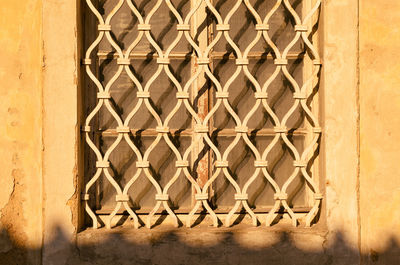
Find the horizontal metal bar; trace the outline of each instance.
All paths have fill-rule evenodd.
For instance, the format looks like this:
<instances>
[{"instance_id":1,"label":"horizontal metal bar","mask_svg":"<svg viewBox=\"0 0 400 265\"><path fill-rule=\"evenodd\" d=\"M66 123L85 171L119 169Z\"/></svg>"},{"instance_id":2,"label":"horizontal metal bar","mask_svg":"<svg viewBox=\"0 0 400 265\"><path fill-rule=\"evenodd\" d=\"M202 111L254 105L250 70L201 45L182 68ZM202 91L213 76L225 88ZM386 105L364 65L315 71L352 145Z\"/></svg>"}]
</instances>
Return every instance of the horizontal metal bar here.
<instances>
[{"instance_id":1,"label":"horizontal metal bar","mask_svg":"<svg viewBox=\"0 0 400 265\"><path fill-rule=\"evenodd\" d=\"M131 59L142 59L140 60L149 59L154 59L158 58L157 53L145 52L132 52L129 57ZM196 56L192 53L178 52L171 52L168 57L170 59L176 59L180 60L189 59L192 57L194 58ZM249 59L275 59L269 52L268 54L261 52L250 52L247 57ZM217 52L213 51L210 56L210 59L224 59L222 58L231 59L237 59L232 53L228 54L225 52ZM101 59L114 59L120 57L116 52L108 51L100 51L96 55ZM288 53L285 59L292 60L301 58L304 56L303 53Z\"/></svg>"},{"instance_id":2,"label":"horizontal metal bar","mask_svg":"<svg viewBox=\"0 0 400 265\"><path fill-rule=\"evenodd\" d=\"M308 213L312 207L306 206L295 206L291 208L295 213ZM252 209L254 213L268 213L274 206L266 206L264 207L259 207ZM134 212L140 215L145 215L151 212L152 208L145 208L137 209L133 208ZM183 208L175 209L171 208L176 214L187 214L193 209L189 208ZM213 211L217 214L228 214L232 208L225 207L223 208L218 208ZM107 208L96 210L96 214L101 214L108 215L115 209L111 208ZM156 214L167 215L169 214L163 209L160 209ZM121 208L116 214L128 214L125 209ZM277 212L281 214L283 213L287 213L287 210L282 208ZM200 214L206 210L200 209L195 214ZM239 214L244 211L239 210L234 213Z\"/></svg>"},{"instance_id":3,"label":"horizontal metal bar","mask_svg":"<svg viewBox=\"0 0 400 265\"><path fill-rule=\"evenodd\" d=\"M247 133L250 135L263 136L275 136L276 132L272 129L249 129ZM155 129L144 129L146 130L130 129L131 133L134 135L139 135L143 137L154 137L158 135ZM235 137L237 134L234 129L224 129L220 130L215 128L214 130L210 131L210 135L214 133L218 136ZM194 134L192 129L178 130L180 129L170 129L170 134L175 135L190 137ZM313 133L311 129L299 128L292 131L289 130L288 135L305 135ZM109 129L102 131L96 131L97 134L101 134L104 137L118 137L118 132L114 129Z\"/></svg>"}]
</instances>

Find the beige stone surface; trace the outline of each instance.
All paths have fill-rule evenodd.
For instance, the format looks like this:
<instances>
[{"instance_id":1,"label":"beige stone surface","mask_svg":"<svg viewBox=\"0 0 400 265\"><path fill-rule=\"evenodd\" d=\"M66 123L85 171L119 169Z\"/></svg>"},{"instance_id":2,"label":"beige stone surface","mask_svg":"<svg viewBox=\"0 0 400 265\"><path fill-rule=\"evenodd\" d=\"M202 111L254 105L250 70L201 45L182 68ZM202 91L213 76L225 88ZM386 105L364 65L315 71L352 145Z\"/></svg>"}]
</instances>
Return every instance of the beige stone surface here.
<instances>
[{"instance_id":1,"label":"beige stone surface","mask_svg":"<svg viewBox=\"0 0 400 265\"><path fill-rule=\"evenodd\" d=\"M293 265L316 264L326 264L332 258L323 244L325 237L325 233L320 231L312 231L303 228L293 229L289 223L287 227L280 227L282 229L261 227L255 228L250 225L241 225L230 228L198 227L190 229L184 228L176 229L172 227L157 227L152 230L143 229L135 230L130 227L125 228L121 227L117 228L113 231L88 229L78 235L78 245L80 252L79 258L75 262L87 264L91 261L97 264L108 264L112 262L116 264L230 264L267 264L276 265L289 264Z\"/></svg>"},{"instance_id":2,"label":"beige stone surface","mask_svg":"<svg viewBox=\"0 0 400 265\"><path fill-rule=\"evenodd\" d=\"M356 249L359 242L358 204L357 199L358 167L358 153L357 149L358 129L357 84L358 80L357 71L358 48L357 44L358 32L357 1L324 1L322 50L323 54L322 96L323 100L322 106L323 130L322 154L324 169L322 174L325 178L326 199L324 200L326 207L326 219L329 232L328 241L333 243L336 233L342 233L349 245Z\"/></svg>"},{"instance_id":3,"label":"beige stone surface","mask_svg":"<svg viewBox=\"0 0 400 265\"><path fill-rule=\"evenodd\" d=\"M400 48L400 1L386 1L382 2L370 0L361 0L360 6L360 138L361 177L360 184L360 200L362 252L369 254L368 262L373 261L379 262L383 259L382 254L396 245L400 245L400 177L399 173L400 145L400 62L399 58ZM397 261L400 262L399 255Z\"/></svg>"},{"instance_id":4,"label":"beige stone surface","mask_svg":"<svg viewBox=\"0 0 400 265\"><path fill-rule=\"evenodd\" d=\"M77 156L80 125L78 121L78 70L79 66L77 32L77 9L76 2L70 1L57 1L43 0L43 46L44 58L43 79L43 107L44 111L43 124L44 147L43 162L43 173L45 197L43 203L44 208L43 259L43 264L66 264L73 248L75 235L77 231L75 218L78 213L76 205L80 196L75 183L78 173ZM57 237L61 233L64 237Z\"/></svg>"}]
</instances>

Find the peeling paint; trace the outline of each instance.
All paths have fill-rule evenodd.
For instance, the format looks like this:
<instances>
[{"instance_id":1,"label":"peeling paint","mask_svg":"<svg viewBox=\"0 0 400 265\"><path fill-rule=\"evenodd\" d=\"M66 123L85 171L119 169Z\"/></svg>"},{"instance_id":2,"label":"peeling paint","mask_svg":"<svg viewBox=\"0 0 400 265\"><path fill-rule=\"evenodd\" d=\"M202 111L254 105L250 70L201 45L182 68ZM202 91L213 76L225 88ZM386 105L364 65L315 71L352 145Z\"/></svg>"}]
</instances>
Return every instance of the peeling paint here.
<instances>
[{"instance_id":1,"label":"peeling paint","mask_svg":"<svg viewBox=\"0 0 400 265\"><path fill-rule=\"evenodd\" d=\"M6 256L12 254L13 258L26 262L26 253L22 251L15 251L19 247L24 246L27 240L27 236L23 228L26 226L26 221L23 210L23 205L26 200L24 196L26 189L24 182L25 175L22 169L17 167L20 163L18 156L18 153L14 153L12 157L12 163L15 168L12 170L13 184L12 192L8 202L1 211L1 216L0 221L2 225L2 243L7 242L5 247L3 245L3 252L2 256ZM0 261L2 261L1 257Z\"/></svg>"}]
</instances>

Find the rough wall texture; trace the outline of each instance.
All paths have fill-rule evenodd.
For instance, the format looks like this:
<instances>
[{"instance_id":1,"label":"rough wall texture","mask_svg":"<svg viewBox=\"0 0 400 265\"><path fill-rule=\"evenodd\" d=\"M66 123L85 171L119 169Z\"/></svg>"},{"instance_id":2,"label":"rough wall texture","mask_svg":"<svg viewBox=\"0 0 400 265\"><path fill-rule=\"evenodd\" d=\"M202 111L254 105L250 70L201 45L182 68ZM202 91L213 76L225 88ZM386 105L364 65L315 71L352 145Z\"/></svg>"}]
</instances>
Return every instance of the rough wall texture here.
<instances>
[{"instance_id":1,"label":"rough wall texture","mask_svg":"<svg viewBox=\"0 0 400 265\"><path fill-rule=\"evenodd\" d=\"M66 261L74 248L74 239L77 231L74 216L77 211L75 206L80 198L79 193L73 183L77 177L77 155L80 126L78 122L78 68L79 68L77 32L77 10L76 3L81 1L61 1L43 0L43 27L43 48L44 56L43 81L43 140L45 148L43 155L43 187L45 195L43 202L44 210L43 217L44 223L42 259L44 264L67 264ZM62 231L64 236L58 238L58 231Z\"/></svg>"},{"instance_id":2,"label":"rough wall texture","mask_svg":"<svg viewBox=\"0 0 400 265\"><path fill-rule=\"evenodd\" d=\"M41 64L42 60L41 45L41 2L37 0L11 1L3 0L0 4L0 22L1 26L0 35L1 58L0 65L0 125L0 166L1 170L0 175L0 264L37 264L40 260L40 249L42 238L42 186L41 182L42 158L42 139Z\"/></svg>"},{"instance_id":3,"label":"rough wall texture","mask_svg":"<svg viewBox=\"0 0 400 265\"><path fill-rule=\"evenodd\" d=\"M324 165L323 173L326 177L326 197L323 204L327 222L314 229L295 229L284 226L268 229L242 227L230 229L197 228L193 230L156 229L150 232L146 229L134 230L129 227L95 231L87 230L76 235L74 198L78 197L73 183L77 175L76 155L78 122L78 91L76 7L74 1L28 0L14 1L0 0L0 40L2 60L0 64L0 125L0 169L0 264L177 264L244 264L323 264L373 264L400 264L400 215L397 209L400 204L400 180L397 167L400 147L400 133L396 124L400 124L400 64L397 60L400 46L400 3L396 0L387 1L383 4L373 0L360 0L360 11L356 1L341 0L324 1L323 28L323 82L324 92L320 95L324 106L321 111L325 119L322 160Z\"/></svg>"},{"instance_id":4,"label":"rough wall texture","mask_svg":"<svg viewBox=\"0 0 400 265\"><path fill-rule=\"evenodd\" d=\"M322 155L324 168L322 175L326 178L325 187L326 218L329 232L328 237L329 244L334 244L337 233L341 233L345 241L356 250L359 242L359 232L357 192L358 166L359 161L358 157L357 144L358 133L357 129L358 123L357 94L357 39L358 35L357 2L353 1L340 0L338 1L323 1L324 10L322 30L323 38L322 42L323 66L321 98L323 99L322 108L323 126L324 130ZM358 254L347 255L339 248L333 248L334 256L343 262L356 263L359 258Z\"/></svg>"},{"instance_id":5,"label":"rough wall texture","mask_svg":"<svg viewBox=\"0 0 400 265\"><path fill-rule=\"evenodd\" d=\"M400 184L399 169L400 147L399 141L400 137L400 64L399 58L400 48L400 2L396 0L380 2L371 0L361 0L360 5L360 117L360 135L361 139L360 148L361 163L360 198L362 252L369 254L364 264L400 264L400 253L393 247L400 244ZM388 257L382 254L391 249L392 263L386 263Z\"/></svg>"}]
</instances>

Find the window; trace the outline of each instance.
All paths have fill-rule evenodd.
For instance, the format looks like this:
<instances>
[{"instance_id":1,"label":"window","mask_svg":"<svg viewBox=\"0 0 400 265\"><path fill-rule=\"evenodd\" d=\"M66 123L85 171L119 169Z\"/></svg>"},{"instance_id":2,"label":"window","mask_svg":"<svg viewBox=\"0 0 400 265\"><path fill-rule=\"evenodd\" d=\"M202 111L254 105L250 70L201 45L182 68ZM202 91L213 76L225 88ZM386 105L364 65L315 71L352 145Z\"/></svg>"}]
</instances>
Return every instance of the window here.
<instances>
[{"instance_id":1,"label":"window","mask_svg":"<svg viewBox=\"0 0 400 265\"><path fill-rule=\"evenodd\" d=\"M321 129L318 122L318 78L321 66L317 48L317 35L320 1L302 0L253 1L216 0L188 1L183 0L149 1L119 0L91 2L87 0L84 41L88 51L83 61L88 76L85 88L86 123L83 129L88 147L85 153L85 192L82 197L86 211L97 228L104 219L106 227L111 227L113 217L118 213L132 216L136 228L143 222L149 229L154 223L154 216L166 214L172 218L177 227L181 221L191 228L195 217L209 215L214 226L232 224L237 214L248 214L254 224L271 225L283 213L296 225L302 220L309 227L318 214L322 197L318 187L318 154Z\"/></svg>"}]
</instances>

